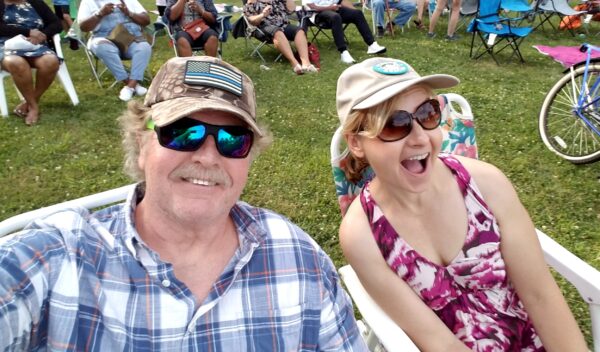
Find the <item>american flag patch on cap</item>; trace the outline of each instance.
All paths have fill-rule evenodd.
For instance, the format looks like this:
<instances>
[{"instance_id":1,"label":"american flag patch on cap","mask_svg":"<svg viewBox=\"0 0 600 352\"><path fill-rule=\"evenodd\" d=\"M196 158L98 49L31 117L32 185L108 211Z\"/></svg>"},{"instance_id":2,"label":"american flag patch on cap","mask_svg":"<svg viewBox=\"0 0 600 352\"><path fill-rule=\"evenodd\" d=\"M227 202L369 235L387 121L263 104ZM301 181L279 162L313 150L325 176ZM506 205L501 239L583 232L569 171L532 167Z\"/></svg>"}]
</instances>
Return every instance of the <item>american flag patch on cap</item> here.
<instances>
[{"instance_id":1,"label":"american flag patch on cap","mask_svg":"<svg viewBox=\"0 0 600 352\"><path fill-rule=\"evenodd\" d=\"M191 85L200 85L213 87L227 91L240 96L242 95L242 76L238 73L224 66L214 63L199 61L188 61L186 64L184 83Z\"/></svg>"}]
</instances>

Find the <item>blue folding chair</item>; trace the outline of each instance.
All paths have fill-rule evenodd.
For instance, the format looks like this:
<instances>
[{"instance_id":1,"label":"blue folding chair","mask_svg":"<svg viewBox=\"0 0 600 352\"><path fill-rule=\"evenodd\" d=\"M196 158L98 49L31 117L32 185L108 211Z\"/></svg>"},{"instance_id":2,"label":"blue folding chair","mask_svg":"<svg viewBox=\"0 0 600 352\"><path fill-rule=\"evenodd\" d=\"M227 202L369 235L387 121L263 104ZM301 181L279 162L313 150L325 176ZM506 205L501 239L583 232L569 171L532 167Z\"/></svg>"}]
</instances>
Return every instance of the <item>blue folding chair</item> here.
<instances>
[{"instance_id":1,"label":"blue folding chair","mask_svg":"<svg viewBox=\"0 0 600 352\"><path fill-rule=\"evenodd\" d=\"M519 47L520 42L532 32L533 28L529 26L519 26L523 19L522 17L506 17L498 15L502 11L501 0L479 0L479 10L476 16L468 26L467 31L472 33L472 38L470 52L470 57L477 60L487 53L499 64L496 55L507 48L512 48L512 53L511 57L516 55L521 62L524 62ZM476 49L475 36L480 37L481 43Z\"/></svg>"}]
</instances>

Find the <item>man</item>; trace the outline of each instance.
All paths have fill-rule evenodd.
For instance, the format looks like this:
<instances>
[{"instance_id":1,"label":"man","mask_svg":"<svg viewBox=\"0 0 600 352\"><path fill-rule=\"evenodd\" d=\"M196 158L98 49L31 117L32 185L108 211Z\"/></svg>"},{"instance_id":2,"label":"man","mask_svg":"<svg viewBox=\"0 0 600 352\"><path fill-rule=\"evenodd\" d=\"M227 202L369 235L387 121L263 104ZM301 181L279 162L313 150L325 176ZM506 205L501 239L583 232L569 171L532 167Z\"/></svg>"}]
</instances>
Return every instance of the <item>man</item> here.
<instances>
[{"instance_id":1,"label":"man","mask_svg":"<svg viewBox=\"0 0 600 352\"><path fill-rule=\"evenodd\" d=\"M399 11L398 15L392 21L388 23L387 27L389 31L393 31L392 27L395 25L402 29L416 10L416 3L412 0L373 0L373 10L377 27L377 36L382 38L385 32L384 25L384 16L386 9L386 2L390 9L395 9Z\"/></svg>"},{"instance_id":2,"label":"man","mask_svg":"<svg viewBox=\"0 0 600 352\"><path fill-rule=\"evenodd\" d=\"M368 45L367 54L380 54L385 52L386 48L379 45L374 39L371 31L362 11L354 8L351 2L347 0L304 0L304 4L317 13L314 19L315 25L324 24L327 28L331 28L335 44L338 50L341 54L341 61L346 64L351 64L356 62L347 49L342 24L349 23L353 23L357 28L364 42Z\"/></svg>"},{"instance_id":3,"label":"man","mask_svg":"<svg viewBox=\"0 0 600 352\"><path fill-rule=\"evenodd\" d=\"M288 15L294 12L296 7L293 0L247 0L243 8L244 14L250 23L257 27L271 39L274 45L290 63L295 74L300 75L306 73L314 73L318 72L317 68L310 63L308 53L308 45L306 35L303 29L289 22ZM288 40L294 42L300 61L296 59Z\"/></svg>"},{"instance_id":4,"label":"man","mask_svg":"<svg viewBox=\"0 0 600 352\"><path fill-rule=\"evenodd\" d=\"M126 152L125 169L140 181L126 202L90 214L85 208L63 211L34 222L22 231L11 236L0 245L0 350L48 349L53 350L119 351L125 350L182 351L304 351L314 350L367 351L359 334L348 297L341 287L332 261L309 236L285 218L268 210L256 208L238 200L246 182L251 162L269 142L268 132L257 124L254 88L248 76L229 64L212 57L172 58L163 65L153 81L143 103L134 100L121 118Z\"/></svg>"},{"instance_id":5,"label":"man","mask_svg":"<svg viewBox=\"0 0 600 352\"><path fill-rule=\"evenodd\" d=\"M165 12L165 16L172 25L175 33L176 47L178 56L192 56L193 52L192 47L202 47L206 55L216 57L218 54L217 10L212 0L168 0ZM208 27L195 39L188 32L184 30L185 26L200 19L203 20Z\"/></svg>"}]
</instances>

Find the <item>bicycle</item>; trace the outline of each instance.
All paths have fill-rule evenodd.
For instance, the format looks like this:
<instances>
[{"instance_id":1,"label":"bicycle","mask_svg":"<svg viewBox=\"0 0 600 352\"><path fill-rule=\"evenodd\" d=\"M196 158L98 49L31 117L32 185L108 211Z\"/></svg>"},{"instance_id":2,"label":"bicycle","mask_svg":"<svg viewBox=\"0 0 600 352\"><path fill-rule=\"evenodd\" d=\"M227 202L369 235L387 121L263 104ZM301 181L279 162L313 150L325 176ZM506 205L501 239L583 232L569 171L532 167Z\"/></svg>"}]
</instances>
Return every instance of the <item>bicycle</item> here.
<instances>
[{"instance_id":1,"label":"bicycle","mask_svg":"<svg viewBox=\"0 0 600 352\"><path fill-rule=\"evenodd\" d=\"M589 44L583 44L579 50L586 53L586 60L573 65L566 72L554 85L545 97L539 116L539 133L545 145L553 152L563 158L575 164L584 164L600 160L600 58L591 58L593 51L600 52L600 48Z\"/></svg>"}]
</instances>

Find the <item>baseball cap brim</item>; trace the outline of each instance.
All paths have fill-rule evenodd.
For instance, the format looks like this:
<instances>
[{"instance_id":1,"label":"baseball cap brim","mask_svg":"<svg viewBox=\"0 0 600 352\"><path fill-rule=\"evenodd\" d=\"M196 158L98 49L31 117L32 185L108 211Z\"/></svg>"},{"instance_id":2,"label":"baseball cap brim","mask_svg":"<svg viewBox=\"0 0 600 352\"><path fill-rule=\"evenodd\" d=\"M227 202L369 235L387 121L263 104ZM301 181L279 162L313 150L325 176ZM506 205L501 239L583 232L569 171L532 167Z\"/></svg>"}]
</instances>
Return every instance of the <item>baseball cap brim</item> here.
<instances>
[{"instance_id":1,"label":"baseball cap brim","mask_svg":"<svg viewBox=\"0 0 600 352\"><path fill-rule=\"evenodd\" d=\"M418 84L424 84L433 89L440 89L449 88L458 85L460 81L459 79L453 76L444 74L436 74L396 83L380 90L354 106L351 110L359 110L369 108L379 104L385 101L411 87Z\"/></svg>"},{"instance_id":2,"label":"baseball cap brim","mask_svg":"<svg viewBox=\"0 0 600 352\"><path fill-rule=\"evenodd\" d=\"M246 111L233 105L229 102L223 102L217 99L210 99L194 97L181 97L156 103L152 105L152 118L156 126L162 127L198 111L211 110L222 111L234 114L247 124L257 134L262 137L263 133L254 120Z\"/></svg>"}]
</instances>

